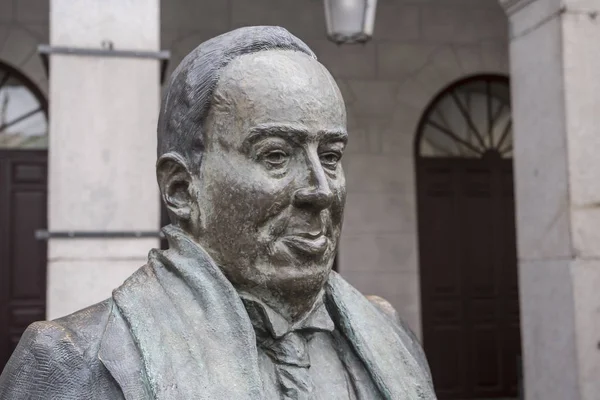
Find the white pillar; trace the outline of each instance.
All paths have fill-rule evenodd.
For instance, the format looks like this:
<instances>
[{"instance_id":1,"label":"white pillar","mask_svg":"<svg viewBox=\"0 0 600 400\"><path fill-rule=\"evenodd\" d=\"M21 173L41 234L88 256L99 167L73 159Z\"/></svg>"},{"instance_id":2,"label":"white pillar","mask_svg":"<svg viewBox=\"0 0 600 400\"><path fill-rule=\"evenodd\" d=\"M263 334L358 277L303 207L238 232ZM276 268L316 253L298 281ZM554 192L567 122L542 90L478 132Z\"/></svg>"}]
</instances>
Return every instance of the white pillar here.
<instances>
[{"instance_id":1,"label":"white pillar","mask_svg":"<svg viewBox=\"0 0 600 400\"><path fill-rule=\"evenodd\" d=\"M159 60L151 59L52 54L50 58L50 79L49 210L49 231L157 231L159 227L159 195L155 177L156 143L156 123L159 107ZM48 261L48 319L56 318L109 297L112 289L116 287L130 274L145 263L148 251L158 245L158 239L54 239L49 240ZM51 46L100 49L104 41L113 42L115 50L159 51L160 0L51 0L50 22Z\"/></svg>"},{"instance_id":2,"label":"white pillar","mask_svg":"<svg viewBox=\"0 0 600 400\"><path fill-rule=\"evenodd\" d=\"M522 335L524 357L526 400L598 400L600 391L600 0L501 0L510 18L510 51L514 126L515 168Z\"/></svg>"}]
</instances>

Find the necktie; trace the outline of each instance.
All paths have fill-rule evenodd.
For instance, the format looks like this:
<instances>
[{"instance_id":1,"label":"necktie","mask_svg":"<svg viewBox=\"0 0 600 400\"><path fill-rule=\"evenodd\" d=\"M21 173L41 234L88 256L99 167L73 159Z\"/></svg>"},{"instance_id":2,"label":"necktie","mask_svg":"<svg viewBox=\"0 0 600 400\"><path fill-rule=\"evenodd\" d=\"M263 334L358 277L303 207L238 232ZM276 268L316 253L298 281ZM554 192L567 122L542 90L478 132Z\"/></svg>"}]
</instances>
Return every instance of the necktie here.
<instances>
[{"instance_id":1,"label":"necktie","mask_svg":"<svg viewBox=\"0 0 600 400\"><path fill-rule=\"evenodd\" d=\"M282 400L314 400L314 386L308 372L310 363L307 346L307 340L301 332L293 331L278 339L268 338L262 341L261 345L266 353L274 362L276 371L282 394Z\"/></svg>"}]
</instances>

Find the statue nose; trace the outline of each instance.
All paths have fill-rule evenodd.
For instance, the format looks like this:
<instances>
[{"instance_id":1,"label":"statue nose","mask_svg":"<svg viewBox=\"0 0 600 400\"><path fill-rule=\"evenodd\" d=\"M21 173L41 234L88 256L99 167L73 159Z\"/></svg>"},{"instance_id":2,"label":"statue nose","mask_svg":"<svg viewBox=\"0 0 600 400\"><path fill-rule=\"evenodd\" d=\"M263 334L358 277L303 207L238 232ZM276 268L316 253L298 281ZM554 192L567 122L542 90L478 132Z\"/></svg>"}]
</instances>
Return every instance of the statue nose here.
<instances>
[{"instance_id":1,"label":"statue nose","mask_svg":"<svg viewBox=\"0 0 600 400\"><path fill-rule=\"evenodd\" d=\"M320 210L326 209L332 204L333 198L333 194L328 187L309 187L303 188L297 190L294 195L294 203L297 207L304 208L308 207Z\"/></svg>"},{"instance_id":2,"label":"statue nose","mask_svg":"<svg viewBox=\"0 0 600 400\"><path fill-rule=\"evenodd\" d=\"M293 202L296 207L303 208L312 208L320 211L327 208L332 204L334 197L333 193L330 188L328 179L319 158L318 154L309 151L307 157L305 175L300 180L298 188L294 193L293 198Z\"/></svg>"}]
</instances>

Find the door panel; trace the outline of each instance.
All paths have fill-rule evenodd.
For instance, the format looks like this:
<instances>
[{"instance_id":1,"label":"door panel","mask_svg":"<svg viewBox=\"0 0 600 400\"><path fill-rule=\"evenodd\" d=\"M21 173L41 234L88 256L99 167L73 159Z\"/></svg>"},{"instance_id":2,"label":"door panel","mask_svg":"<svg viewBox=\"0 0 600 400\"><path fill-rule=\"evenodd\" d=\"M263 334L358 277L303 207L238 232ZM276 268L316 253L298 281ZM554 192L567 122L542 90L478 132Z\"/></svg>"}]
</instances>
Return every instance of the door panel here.
<instances>
[{"instance_id":1,"label":"door panel","mask_svg":"<svg viewBox=\"0 0 600 400\"><path fill-rule=\"evenodd\" d=\"M417 162L417 179L419 223L419 241L424 348L431 365L436 391L440 399L498 398L517 396L517 358L520 353L519 318L512 167L510 159L421 158Z\"/></svg>"},{"instance_id":2,"label":"door panel","mask_svg":"<svg viewBox=\"0 0 600 400\"><path fill-rule=\"evenodd\" d=\"M26 327L33 322L45 319L46 299L46 242L34 239L35 230L47 228L47 151L0 150L0 370L4 367Z\"/></svg>"}]
</instances>

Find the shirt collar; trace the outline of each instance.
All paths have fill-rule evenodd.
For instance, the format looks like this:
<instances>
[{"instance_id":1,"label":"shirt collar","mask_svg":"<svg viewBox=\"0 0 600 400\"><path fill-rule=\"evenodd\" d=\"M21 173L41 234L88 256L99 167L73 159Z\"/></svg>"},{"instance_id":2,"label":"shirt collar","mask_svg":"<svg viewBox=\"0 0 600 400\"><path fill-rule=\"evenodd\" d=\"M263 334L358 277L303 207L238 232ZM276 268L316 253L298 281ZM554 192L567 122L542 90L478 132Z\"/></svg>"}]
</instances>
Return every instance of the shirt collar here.
<instances>
[{"instance_id":1,"label":"shirt collar","mask_svg":"<svg viewBox=\"0 0 600 400\"><path fill-rule=\"evenodd\" d=\"M287 321L284 317L272 308L253 296L246 294L240 294L253 326L258 333L263 332L268 333L273 339L278 339L284 336L290 332L302 330L311 331L324 331L331 332L336 328L328 312L323 300L324 296L319 296L317 301L309 312L300 320L292 324Z\"/></svg>"}]
</instances>

